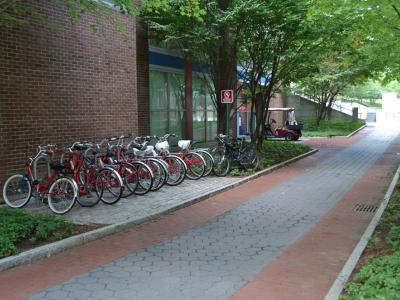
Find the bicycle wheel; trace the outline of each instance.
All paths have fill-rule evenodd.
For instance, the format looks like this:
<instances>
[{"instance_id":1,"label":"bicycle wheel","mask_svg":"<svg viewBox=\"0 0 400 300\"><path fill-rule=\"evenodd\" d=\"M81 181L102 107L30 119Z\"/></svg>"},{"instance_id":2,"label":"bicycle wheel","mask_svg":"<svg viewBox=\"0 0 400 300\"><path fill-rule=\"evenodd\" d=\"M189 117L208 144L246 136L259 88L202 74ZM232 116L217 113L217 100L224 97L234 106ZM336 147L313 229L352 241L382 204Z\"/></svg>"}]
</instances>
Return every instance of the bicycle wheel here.
<instances>
[{"instance_id":1,"label":"bicycle wheel","mask_svg":"<svg viewBox=\"0 0 400 300\"><path fill-rule=\"evenodd\" d=\"M92 207L96 205L100 200L100 198L102 194L102 188L98 190L92 188L88 181L89 174L91 174L91 170L89 169L93 166L89 166L89 167L80 168L78 171L78 181L76 181L78 185L78 191L82 191L83 192L78 194L77 202L83 207ZM94 195L93 191L95 191L95 195Z\"/></svg>"},{"instance_id":2,"label":"bicycle wheel","mask_svg":"<svg viewBox=\"0 0 400 300\"><path fill-rule=\"evenodd\" d=\"M184 161L177 157L172 155L170 155L164 158L164 160L168 166L168 178L166 184L171 186L175 186L180 184L181 183L182 183L185 178L186 174L186 166L184 162Z\"/></svg>"},{"instance_id":3,"label":"bicycle wheel","mask_svg":"<svg viewBox=\"0 0 400 300\"><path fill-rule=\"evenodd\" d=\"M26 175L22 174L17 174L8 178L5 183L3 187L3 199L8 206L12 208L20 208L26 205L29 201L32 194L32 189L31 184L29 180Z\"/></svg>"},{"instance_id":4,"label":"bicycle wheel","mask_svg":"<svg viewBox=\"0 0 400 300\"><path fill-rule=\"evenodd\" d=\"M53 182L50 187L48 193L48 203L50 208L54 213L59 214L64 214L71 210L75 203L77 198L78 189L75 181L71 179L66 177L62 177Z\"/></svg>"},{"instance_id":5,"label":"bicycle wheel","mask_svg":"<svg viewBox=\"0 0 400 300\"><path fill-rule=\"evenodd\" d=\"M206 167L206 164L204 159L200 154L193 152L189 152L185 154L184 154L182 158L185 163L186 164L188 169L187 170L186 177L192 180L196 180L200 179L203 175L205 171Z\"/></svg>"},{"instance_id":6,"label":"bicycle wheel","mask_svg":"<svg viewBox=\"0 0 400 300\"><path fill-rule=\"evenodd\" d=\"M241 152L242 153L239 161L240 165L248 170L250 170L254 171L258 168L259 164L259 157L258 152L255 145L249 144L251 145L246 146Z\"/></svg>"},{"instance_id":7,"label":"bicycle wheel","mask_svg":"<svg viewBox=\"0 0 400 300\"><path fill-rule=\"evenodd\" d=\"M226 153L225 149L221 148L216 148L212 153L212 154L214 161L213 167L213 171L215 175L221 177L225 176L229 173L230 169L230 164L231 166L230 160Z\"/></svg>"},{"instance_id":8,"label":"bicycle wheel","mask_svg":"<svg viewBox=\"0 0 400 300\"><path fill-rule=\"evenodd\" d=\"M167 169L159 160L155 159L148 159L144 161L149 167L152 170L154 177L153 185L151 189L153 191L159 190L165 183L167 179Z\"/></svg>"},{"instance_id":9,"label":"bicycle wheel","mask_svg":"<svg viewBox=\"0 0 400 300\"><path fill-rule=\"evenodd\" d=\"M138 184L134 192L135 194L139 195L143 195L149 192L151 189L153 185L154 177L153 173L149 166L142 162L138 161L134 162L132 162L132 164L135 168L138 175Z\"/></svg>"},{"instance_id":10,"label":"bicycle wheel","mask_svg":"<svg viewBox=\"0 0 400 300\"><path fill-rule=\"evenodd\" d=\"M122 179L118 172L111 168L105 167L100 170L97 175L96 182L96 191L100 191L102 187L102 192L100 198L101 201L106 204L113 204L119 201L122 195L123 189L124 188Z\"/></svg>"},{"instance_id":11,"label":"bicycle wheel","mask_svg":"<svg viewBox=\"0 0 400 300\"><path fill-rule=\"evenodd\" d=\"M121 197L124 198L128 197L132 195L136 189L138 184L138 174L137 170L135 166L129 163L125 162L121 162L118 166L117 169L122 179L124 186L123 192Z\"/></svg>"},{"instance_id":12,"label":"bicycle wheel","mask_svg":"<svg viewBox=\"0 0 400 300\"><path fill-rule=\"evenodd\" d=\"M209 176L212 171L214 162L213 163L213 158L211 154L208 151L204 150L196 150L196 152L200 154L203 158L205 160L206 166L205 171L203 175L203 177L205 177Z\"/></svg>"}]
</instances>

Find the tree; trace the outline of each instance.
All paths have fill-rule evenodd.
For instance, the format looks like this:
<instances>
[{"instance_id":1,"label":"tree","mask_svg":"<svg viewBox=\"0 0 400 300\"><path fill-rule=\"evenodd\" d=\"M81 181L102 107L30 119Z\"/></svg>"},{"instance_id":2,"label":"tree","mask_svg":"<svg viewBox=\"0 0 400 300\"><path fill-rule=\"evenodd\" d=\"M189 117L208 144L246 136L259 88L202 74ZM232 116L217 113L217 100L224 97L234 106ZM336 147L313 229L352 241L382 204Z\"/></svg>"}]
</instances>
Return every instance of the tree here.
<instances>
[{"instance_id":1,"label":"tree","mask_svg":"<svg viewBox=\"0 0 400 300\"><path fill-rule=\"evenodd\" d=\"M375 103L376 99L381 99L384 88L379 82L370 79L364 83L355 85L348 86L340 93L340 97L346 101L352 100L350 101L358 101L362 103L365 100L371 103Z\"/></svg>"},{"instance_id":2,"label":"tree","mask_svg":"<svg viewBox=\"0 0 400 300\"><path fill-rule=\"evenodd\" d=\"M399 9L400 5L391 0L367 0L357 2L356 8L362 16L363 22L360 26L359 31L365 38L360 48L360 52L363 52L365 56L369 59L368 63L373 70L371 75L376 79L381 79L383 74L383 81L388 82L396 79L400 79L400 52L395 50L400 48L400 22Z\"/></svg>"},{"instance_id":3,"label":"tree","mask_svg":"<svg viewBox=\"0 0 400 300\"><path fill-rule=\"evenodd\" d=\"M45 23L51 23L52 21L50 17L42 12L38 11L33 4L23 0L0 0L0 29L4 28L9 29L13 28L19 25L28 23L35 19L37 19ZM109 8L109 2L102 0L69 0L65 1L59 0L52 0L54 3L67 6L69 15L72 20L78 20L82 14L89 13L93 13L100 19L110 18L111 12ZM122 13L133 14L138 11L131 0L113 0L114 7L118 8ZM115 20L120 29L123 29L123 25L116 18ZM93 29L97 29L97 26L93 24Z\"/></svg>"},{"instance_id":4,"label":"tree","mask_svg":"<svg viewBox=\"0 0 400 300\"><path fill-rule=\"evenodd\" d=\"M233 0L191 0L187 1L165 0L143 0L143 9L141 13L150 30L155 33L154 38L167 43L169 47L188 52L195 62L203 66L206 71L204 75L209 88L218 116L218 132L226 132L225 123L226 116L229 112L226 106L220 103L220 91L224 89L231 89L237 92L237 73L236 68L237 60L238 35L241 28L239 22L231 19L235 15L230 12L237 7L239 1Z\"/></svg>"},{"instance_id":5,"label":"tree","mask_svg":"<svg viewBox=\"0 0 400 300\"><path fill-rule=\"evenodd\" d=\"M242 69L242 86L249 91L252 100L252 120L255 113L255 128L253 128L253 119L251 123L251 131L252 139L261 147L264 136L264 127L268 113L269 104L273 94L297 75L296 69L309 46L308 42L307 29L304 23L309 9L310 1L306 0L276 0L272 1L252 0L241 1L241 7L237 7L237 15L236 20L240 21L241 26L238 62Z\"/></svg>"},{"instance_id":6,"label":"tree","mask_svg":"<svg viewBox=\"0 0 400 300\"><path fill-rule=\"evenodd\" d=\"M308 72L304 72L303 77L297 81L296 90L312 99L316 105L316 117L317 125L323 119L327 117L336 98L347 86L361 82L367 79L372 74L379 69L370 56L365 52L365 48L369 43L368 35L362 29L365 19L366 9L348 1L342 0L333 2L329 1L321 0L315 2L310 11L308 17L310 25L317 38L321 40L320 47L316 47L306 56L302 67Z\"/></svg>"}]
</instances>

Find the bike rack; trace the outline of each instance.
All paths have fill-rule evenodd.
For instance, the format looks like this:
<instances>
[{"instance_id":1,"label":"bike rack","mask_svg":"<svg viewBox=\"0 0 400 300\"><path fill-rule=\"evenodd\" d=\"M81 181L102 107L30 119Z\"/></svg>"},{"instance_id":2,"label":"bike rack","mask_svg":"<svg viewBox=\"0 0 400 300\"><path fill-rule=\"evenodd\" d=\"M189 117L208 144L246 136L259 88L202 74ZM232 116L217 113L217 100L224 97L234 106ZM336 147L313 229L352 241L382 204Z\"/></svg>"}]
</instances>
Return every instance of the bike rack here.
<instances>
[{"instance_id":1,"label":"bike rack","mask_svg":"<svg viewBox=\"0 0 400 300\"><path fill-rule=\"evenodd\" d=\"M40 161L44 161L47 166L47 176L50 176L51 172L50 161L50 156L45 154L40 156L33 162L33 174L34 180L39 180L38 175L38 162Z\"/></svg>"}]
</instances>

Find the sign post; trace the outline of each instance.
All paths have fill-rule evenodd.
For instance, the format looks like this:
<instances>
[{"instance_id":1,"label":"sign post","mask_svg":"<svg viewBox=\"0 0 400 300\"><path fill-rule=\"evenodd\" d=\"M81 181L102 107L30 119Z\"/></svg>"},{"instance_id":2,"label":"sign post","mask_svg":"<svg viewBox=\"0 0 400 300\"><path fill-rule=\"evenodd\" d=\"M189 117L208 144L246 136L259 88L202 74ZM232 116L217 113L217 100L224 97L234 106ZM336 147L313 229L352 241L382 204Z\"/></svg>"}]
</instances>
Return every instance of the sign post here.
<instances>
[{"instance_id":1,"label":"sign post","mask_svg":"<svg viewBox=\"0 0 400 300\"><path fill-rule=\"evenodd\" d=\"M229 135L229 123L230 119L229 116L230 104L234 103L233 102L233 90L221 90L221 103L224 104L225 102L226 106L226 135Z\"/></svg>"}]
</instances>

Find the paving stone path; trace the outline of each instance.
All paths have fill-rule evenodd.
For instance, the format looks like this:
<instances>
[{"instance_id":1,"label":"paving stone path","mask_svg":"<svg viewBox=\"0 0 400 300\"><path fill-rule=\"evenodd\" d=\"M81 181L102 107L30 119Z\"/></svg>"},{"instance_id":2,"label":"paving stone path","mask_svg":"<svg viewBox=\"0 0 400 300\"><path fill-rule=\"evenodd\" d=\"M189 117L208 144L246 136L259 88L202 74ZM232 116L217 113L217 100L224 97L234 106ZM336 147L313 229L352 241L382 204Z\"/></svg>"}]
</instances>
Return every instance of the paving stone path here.
<instances>
[{"instance_id":1,"label":"paving stone path","mask_svg":"<svg viewBox=\"0 0 400 300\"><path fill-rule=\"evenodd\" d=\"M155 299L227 299L284 250L306 232L343 197L353 185L382 154L398 133L376 130L372 134L353 145L324 160L291 179L247 202L201 225L155 245L116 260L31 297L33 299Z\"/></svg>"},{"instance_id":2,"label":"paving stone path","mask_svg":"<svg viewBox=\"0 0 400 300\"><path fill-rule=\"evenodd\" d=\"M122 199L113 205L106 205L101 202L94 207L89 208L81 207L77 203L69 213L63 216L75 223L80 224L114 224L123 222L129 220L135 220L161 213L167 210L185 203L193 199L213 192L225 187L242 179L239 177L207 177L195 181L191 180L186 180L178 186L165 186L157 191L148 193L142 196L135 195ZM50 212L48 208L39 203L34 203L34 198L32 203L28 209L43 212Z\"/></svg>"}]
</instances>

